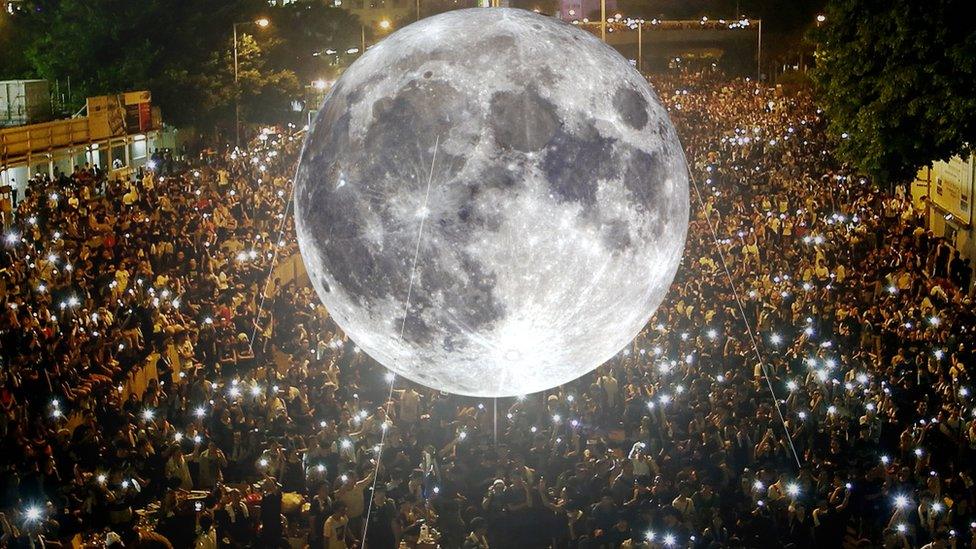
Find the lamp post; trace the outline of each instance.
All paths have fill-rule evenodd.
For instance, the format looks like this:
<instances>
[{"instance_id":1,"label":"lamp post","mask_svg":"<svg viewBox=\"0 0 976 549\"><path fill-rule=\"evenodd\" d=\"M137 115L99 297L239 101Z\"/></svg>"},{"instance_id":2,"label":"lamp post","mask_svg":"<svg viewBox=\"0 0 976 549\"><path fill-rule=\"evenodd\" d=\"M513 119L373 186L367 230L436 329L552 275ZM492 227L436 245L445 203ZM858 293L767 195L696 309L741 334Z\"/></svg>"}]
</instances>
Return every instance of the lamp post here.
<instances>
[{"instance_id":1,"label":"lamp post","mask_svg":"<svg viewBox=\"0 0 976 549\"><path fill-rule=\"evenodd\" d=\"M637 58L638 72L642 72L642 29L644 21L642 19L638 21L637 31L638 41L638 49Z\"/></svg>"},{"instance_id":2,"label":"lamp post","mask_svg":"<svg viewBox=\"0 0 976 549\"><path fill-rule=\"evenodd\" d=\"M762 21L760 18L758 21L758 28L757 51L757 82L761 81L761 66L762 44Z\"/></svg>"},{"instance_id":3,"label":"lamp post","mask_svg":"<svg viewBox=\"0 0 976 549\"><path fill-rule=\"evenodd\" d=\"M366 51L366 44L365 25L361 25L361 52L364 54ZM379 28L384 31L387 31L392 28L392 24L388 19L384 19L378 22Z\"/></svg>"},{"instance_id":4,"label":"lamp post","mask_svg":"<svg viewBox=\"0 0 976 549\"><path fill-rule=\"evenodd\" d=\"M601 0L601 39L605 44L606 42L607 19L606 16L606 0Z\"/></svg>"},{"instance_id":5,"label":"lamp post","mask_svg":"<svg viewBox=\"0 0 976 549\"><path fill-rule=\"evenodd\" d=\"M235 96L235 133L236 135L235 142L238 147L240 143L240 119L239 98L240 94L239 85L238 37L236 28L240 25L253 24L261 28L269 27L270 19L262 17L253 21L237 22L232 25L233 35L233 53L234 75L235 88L237 92Z\"/></svg>"}]
</instances>

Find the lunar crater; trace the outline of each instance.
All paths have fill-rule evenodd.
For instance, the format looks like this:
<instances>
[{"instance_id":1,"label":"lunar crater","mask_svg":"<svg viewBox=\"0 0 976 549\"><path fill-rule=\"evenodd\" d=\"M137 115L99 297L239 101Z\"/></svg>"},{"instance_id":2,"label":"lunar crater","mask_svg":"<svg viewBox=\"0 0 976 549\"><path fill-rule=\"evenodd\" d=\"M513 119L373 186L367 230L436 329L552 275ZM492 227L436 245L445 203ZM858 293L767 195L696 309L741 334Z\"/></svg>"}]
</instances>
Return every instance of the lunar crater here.
<instances>
[{"instance_id":1,"label":"lunar crater","mask_svg":"<svg viewBox=\"0 0 976 549\"><path fill-rule=\"evenodd\" d=\"M649 118L647 110L647 101L638 91L625 87L621 87L614 93L613 104L625 123L631 127L638 130L645 127Z\"/></svg>"}]
</instances>

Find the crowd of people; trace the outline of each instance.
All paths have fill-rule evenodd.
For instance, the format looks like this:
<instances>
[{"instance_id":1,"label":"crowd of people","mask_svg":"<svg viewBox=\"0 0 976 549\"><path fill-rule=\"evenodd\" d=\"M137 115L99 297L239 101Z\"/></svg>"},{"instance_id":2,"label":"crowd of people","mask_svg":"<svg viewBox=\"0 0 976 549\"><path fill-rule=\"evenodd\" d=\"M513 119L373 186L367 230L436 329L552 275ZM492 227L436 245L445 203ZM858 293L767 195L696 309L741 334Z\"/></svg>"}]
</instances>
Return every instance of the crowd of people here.
<instances>
[{"instance_id":1,"label":"crowd of people","mask_svg":"<svg viewBox=\"0 0 976 549\"><path fill-rule=\"evenodd\" d=\"M823 120L810 95L712 74L676 73L651 79L678 129L692 170L692 216L684 259L668 298L633 344L591 374L545 393L498 401L451 396L397 379L391 392L387 373L341 334L302 277L288 277L277 267L297 253L289 205L290 181L303 133L290 128L264 132L245 149L229 148L188 161L159 158L130 180L110 181L93 166L32 180L0 247L0 445L0 546L31 547L78 543L109 547L513 548L770 547L975 547L976 423L968 370L976 344L969 262L925 228L925 213L904 190L872 182L834 161Z\"/></svg>"}]
</instances>

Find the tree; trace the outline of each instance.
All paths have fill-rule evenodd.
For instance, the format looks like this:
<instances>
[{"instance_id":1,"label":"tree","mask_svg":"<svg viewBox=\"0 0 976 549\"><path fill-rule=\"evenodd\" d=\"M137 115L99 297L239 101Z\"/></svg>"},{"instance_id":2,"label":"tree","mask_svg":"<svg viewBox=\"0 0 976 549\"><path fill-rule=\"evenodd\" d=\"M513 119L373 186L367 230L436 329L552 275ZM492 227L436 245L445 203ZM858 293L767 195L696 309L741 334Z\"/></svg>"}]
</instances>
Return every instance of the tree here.
<instances>
[{"instance_id":1,"label":"tree","mask_svg":"<svg viewBox=\"0 0 976 549\"><path fill-rule=\"evenodd\" d=\"M291 101L301 96L302 86L293 70L273 67L266 57L254 36L246 34L240 37L238 46L239 66L239 84L242 118L255 123L276 123L288 118L291 111ZM224 58L224 62L218 62L217 66L228 66L227 61L233 62L229 56ZM267 40L267 47L272 50L276 45L275 40Z\"/></svg>"},{"instance_id":2,"label":"tree","mask_svg":"<svg viewBox=\"0 0 976 549\"><path fill-rule=\"evenodd\" d=\"M976 21L966 15L969 4L962 0L830 0L825 13L825 22L812 34L817 46L814 81L829 122L829 131L838 141L837 153L842 158L885 182L909 181L920 166L957 154L965 154L976 141L976 94L973 90L976 74Z\"/></svg>"},{"instance_id":3,"label":"tree","mask_svg":"<svg viewBox=\"0 0 976 549\"><path fill-rule=\"evenodd\" d=\"M20 18L26 39L19 44L19 55L28 61L33 75L51 80L71 78L75 107L79 107L88 96L149 88L153 96L153 102L161 107L165 121L180 126L194 126L207 129L233 120L233 107L236 93L233 80L232 49L232 27L235 22L253 21L267 12L268 6L263 0L139 0L36 0L28 14ZM269 87L281 82L293 93L294 74L289 78L280 67L267 67L265 83L252 83L245 89L267 99L273 96ZM253 43L248 55L251 63L262 48ZM240 27L241 34L254 31L247 27ZM260 105L262 101L254 100L249 105ZM249 101L245 95L242 104Z\"/></svg>"},{"instance_id":4,"label":"tree","mask_svg":"<svg viewBox=\"0 0 976 549\"><path fill-rule=\"evenodd\" d=\"M261 44L266 54L270 66L294 71L300 83L307 84L317 79L336 77L339 65L335 61L335 55L327 55L325 51L343 52L351 48L359 48L361 40L360 31L361 27L358 18L347 11L339 8L328 7L324 2L296 2L270 11L269 15L273 23L259 38L267 37L273 40L273 45Z\"/></svg>"},{"instance_id":5,"label":"tree","mask_svg":"<svg viewBox=\"0 0 976 549\"><path fill-rule=\"evenodd\" d=\"M473 8L479 6L478 0L420 0L421 18L429 17L437 14L459 9ZM416 19L416 14L410 14L408 18L410 23Z\"/></svg>"},{"instance_id":6,"label":"tree","mask_svg":"<svg viewBox=\"0 0 976 549\"><path fill-rule=\"evenodd\" d=\"M23 21L27 16L19 12L10 13L5 10L0 10L0 80L7 80L18 79L30 75L30 66L19 45L29 38L24 31Z\"/></svg>"}]
</instances>

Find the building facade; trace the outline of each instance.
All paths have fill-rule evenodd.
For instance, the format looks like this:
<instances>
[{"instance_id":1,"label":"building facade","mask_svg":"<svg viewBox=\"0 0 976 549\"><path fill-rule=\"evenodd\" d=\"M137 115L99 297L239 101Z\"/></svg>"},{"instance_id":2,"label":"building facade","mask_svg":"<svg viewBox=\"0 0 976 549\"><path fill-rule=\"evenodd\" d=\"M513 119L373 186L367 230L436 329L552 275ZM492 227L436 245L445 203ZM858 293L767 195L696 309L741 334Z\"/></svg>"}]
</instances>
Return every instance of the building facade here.
<instances>
[{"instance_id":1,"label":"building facade","mask_svg":"<svg viewBox=\"0 0 976 549\"><path fill-rule=\"evenodd\" d=\"M28 179L38 173L53 176L56 172L71 173L75 165L91 164L109 172L111 176L124 177L145 164L154 150L162 146L162 122L158 108L152 107L149 91L142 91L88 98L86 115L34 124L28 124L0 129L0 186L21 196Z\"/></svg>"},{"instance_id":2,"label":"building facade","mask_svg":"<svg viewBox=\"0 0 976 549\"><path fill-rule=\"evenodd\" d=\"M944 237L953 246L960 251L963 257L976 261L976 232L973 225L973 200L976 193L976 158L971 154L966 157L955 156L946 161L938 161L927 167L920 170L912 186L912 194L916 204L926 209L927 226L938 237Z\"/></svg>"}]
</instances>

